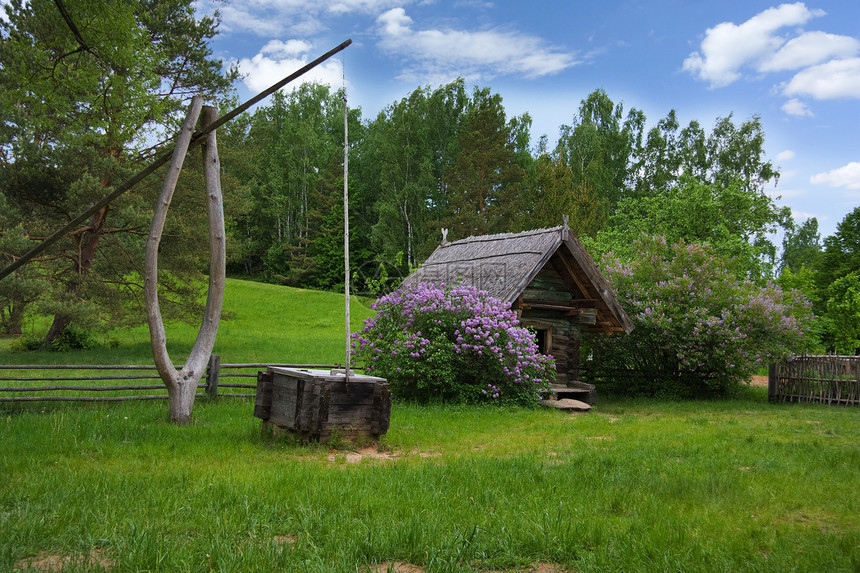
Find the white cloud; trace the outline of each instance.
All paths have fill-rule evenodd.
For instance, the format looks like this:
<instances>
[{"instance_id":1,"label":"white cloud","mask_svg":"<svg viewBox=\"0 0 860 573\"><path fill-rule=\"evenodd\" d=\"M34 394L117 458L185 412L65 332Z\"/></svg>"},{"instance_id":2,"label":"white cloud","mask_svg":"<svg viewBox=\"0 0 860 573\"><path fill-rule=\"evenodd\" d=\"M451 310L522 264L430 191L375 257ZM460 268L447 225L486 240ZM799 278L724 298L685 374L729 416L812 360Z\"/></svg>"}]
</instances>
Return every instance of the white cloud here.
<instances>
[{"instance_id":1,"label":"white cloud","mask_svg":"<svg viewBox=\"0 0 860 573\"><path fill-rule=\"evenodd\" d=\"M809 219L815 217L819 222L825 221L831 219L828 216L799 210L793 208L791 209L792 217L795 221L805 221Z\"/></svg>"},{"instance_id":2,"label":"white cloud","mask_svg":"<svg viewBox=\"0 0 860 573\"><path fill-rule=\"evenodd\" d=\"M815 184L827 184L832 187L842 187L849 190L860 190L860 162L851 162L844 166L824 173L816 174L810 178L810 183Z\"/></svg>"},{"instance_id":3,"label":"white cloud","mask_svg":"<svg viewBox=\"0 0 860 573\"><path fill-rule=\"evenodd\" d=\"M448 29L413 30L413 21L402 8L394 8L380 15L377 20L380 37L379 45L382 49L403 59L412 61L411 68L403 73L404 79L427 81L427 76L450 79L459 76L485 79L501 74L520 75L531 78L554 74L579 63L574 54L547 46L542 39L514 32L497 29L475 31Z\"/></svg>"},{"instance_id":4,"label":"white cloud","mask_svg":"<svg viewBox=\"0 0 860 573\"><path fill-rule=\"evenodd\" d=\"M352 13L357 13L376 14L384 10L403 5L409 3L403 0L336 0L325 3L327 11L335 14Z\"/></svg>"},{"instance_id":5,"label":"white cloud","mask_svg":"<svg viewBox=\"0 0 860 573\"><path fill-rule=\"evenodd\" d=\"M807 116L812 116L814 115L806 103L796 98L792 98L784 103L780 108L787 114L800 117Z\"/></svg>"},{"instance_id":6,"label":"white cloud","mask_svg":"<svg viewBox=\"0 0 860 573\"><path fill-rule=\"evenodd\" d=\"M278 40L272 40L265 45L260 51L261 54L266 54L284 57L295 56L309 51L313 47L307 41L292 39L285 42Z\"/></svg>"},{"instance_id":7,"label":"white cloud","mask_svg":"<svg viewBox=\"0 0 860 573\"><path fill-rule=\"evenodd\" d=\"M788 96L797 95L806 95L817 99L860 98L860 58L850 58L852 59L835 60L807 68L795 75L788 84L784 86L783 93Z\"/></svg>"},{"instance_id":8,"label":"white cloud","mask_svg":"<svg viewBox=\"0 0 860 573\"><path fill-rule=\"evenodd\" d=\"M305 36L317 33L327 28L323 17L327 15L341 16L355 14L378 14L384 10L410 3L413 0L337 0L322 2L315 0L252 0L244 2L236 2L223 6L215 0L209 0L210 12L217 8L221 12L223 30L228 31L243 31L253 33L261 37L281 35L285 33L296 36Z\"/></svg>"},{"instance_id":9,"label":"white cloud","mask_svg":"<svg viewBox=\"0 0 860 573\"><path fill-rule=\"evenodd\" d=\"M228 32L243 31L251 32L262 37L277 35L283 32L285 28L284 21L278 18L272 18L265 15L257 16L258 12L244 9L244 7L238 7L234 5L226 5L220 9L222 20L222 26L223 30Z\"/></svg>"},{"instance_id":10,"label":"white cloud","mask_svg":"<svg viewBox=\"0 0 860 573\"><path fill-rule=\"evenodd\" d=\"M824 62L834 58L849 58L860 52L860 40L846 36L842 36L820 32L808 32L788 41L777 51L764 57L758 64L758 71L769 72L798 69Z\"/></svg>"},{"instance_id":11,"label":"white cloud","mask_svg":"<svg viewBox=\"0 0 860 573\"><path fill-rule=\"evenodd\" d=\"M794 151L790 150L785 150L777 154L776 159L779 161L787 161L793 159L796 155Z\"/></svg>"},{"instance_id":12,"label":"white cloud","mask_svg":"<svg viewBox=\"0 0 860 573\"><path fill-rule=\"evenodd\" d=\"M698 51L692 53L684 60L683 69L701 80L709 82L712 88L729 85L742 77L745 69L757 75L799 70L790 80L779 83L773 91L788 98L781 108L786 114L798 117L815 115L803 98L817 99L860 98L860 39L818 31L804 31L799 27L817 17L825 15L825 11L809 9L802 1L792 4L783 4L763 11L739 25L731 22L723 22L707 30Z\"/></svg>"},{"instance_id":13,"label":"white cloud","mask_svg":"<svg viewBox=\"0 0 860 573\"><path fill-rule=\"evenodd\" d=\"M740 70L746 63L772 59L777 51L786 43L785 39L775 34L782 27L802 25L814 17L825 15L821 10L809 10L804 3L799 2L794 4L783 4L775 8L770 8L756 15L740 25L725 21L707 30L700 47L701 52L694 52L684 61L683 69L692 73L702 80L710 82L712 87L721 87L732 83L741 77Z\"/></svg>"},{"instance_id":14,"label":"white cloud","mask_svg":"<svg viewBox=\"0 0 860 573\"><path fill-rule=\"evenodd\" d=\"M238 67L243 76L243 81L250 91L257 93L263 91L308 63L308 59L304 54L311 50L312 46L306 42L298 40L291 40L284 42L276 39L267 43L253 58L243 58L238 61ZM335 87L340 87L343 82L343 72L342 63L335 59L330 59L311 70L303 76L296 82L285 87L288 91L301 83L310 82L325 84Z\"/></svg>"}]
</instances>

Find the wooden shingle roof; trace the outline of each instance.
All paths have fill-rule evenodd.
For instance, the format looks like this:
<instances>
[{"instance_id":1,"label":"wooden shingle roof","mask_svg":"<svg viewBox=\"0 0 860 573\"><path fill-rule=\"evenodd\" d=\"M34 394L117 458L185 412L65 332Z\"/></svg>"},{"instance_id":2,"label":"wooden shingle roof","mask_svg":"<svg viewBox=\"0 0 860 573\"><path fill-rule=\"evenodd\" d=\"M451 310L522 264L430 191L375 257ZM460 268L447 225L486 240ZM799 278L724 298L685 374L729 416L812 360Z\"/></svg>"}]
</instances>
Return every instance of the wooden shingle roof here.
<instances>
[{"instance_id":1,"label":"wooden shingle roof","mask_svg":"<svg viewBox=\"0 0 860 573\"><path fill-rule=\"evenodd\" d=\"M574 297L585 308L597 308L597 321L594 330L608 333L632 331L633 325L600 271L577 237L565 226L523 232L471 237L449 243L444 241L417 270L404 280L404 284L416 285L420 283L447 284L465 283L486 291L492 296L513 305L522 304L521 296L526 288L542 269L549 264L565 278Z\"/></svg>"}]
</instances>

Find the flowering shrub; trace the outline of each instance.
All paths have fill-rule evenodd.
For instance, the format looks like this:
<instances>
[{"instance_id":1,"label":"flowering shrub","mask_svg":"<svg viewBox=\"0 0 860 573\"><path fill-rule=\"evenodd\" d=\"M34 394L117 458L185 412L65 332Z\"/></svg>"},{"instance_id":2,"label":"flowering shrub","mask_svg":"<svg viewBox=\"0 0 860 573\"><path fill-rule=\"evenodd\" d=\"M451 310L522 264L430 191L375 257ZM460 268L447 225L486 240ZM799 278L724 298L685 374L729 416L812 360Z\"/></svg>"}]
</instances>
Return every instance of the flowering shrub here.
<instances>
[{"instance_id":1,"label":"flowering shrub","mask_svg":"<svg viewBox=\"0 0 860 573\"><path fill-rule=\"evenodd\" d=\"M393 395L420 402L441 401L464 403L488 402L525 405L537 403L543 391L548 391L556 373L553 358L539 353L532 333L520 326L515 312L500 301L473 287L461 286L439 288L429 284L406 286L379 299L373 306L378 315L365 321L363 330L352 334L352 353L365 365L367 372L386 377Z\"/></svg>"},{"instance_id":2,"label":"flowering shrub","mask_svg":"<svg viewBox=\"0 0 860 573\"><path fill-rule=\"evenodd\" d=\"M812 319L810 305L799 291L785 291L771 283L761 286L737 278L729 269L731 262L717 255L707 246L680 242L669 245L663 237L649 237L634 244L635 256L631 262L622 262L610 255L603 258L604 272L636 327L631 334L593 340L594 364L591 370L597 379L628 379L627 392L643 395L666 395L678 397L701 397L727 394L749 379L761 366L801 350ZM626 376L617 376L623 370Z\"/></svg>"}]
</instances>

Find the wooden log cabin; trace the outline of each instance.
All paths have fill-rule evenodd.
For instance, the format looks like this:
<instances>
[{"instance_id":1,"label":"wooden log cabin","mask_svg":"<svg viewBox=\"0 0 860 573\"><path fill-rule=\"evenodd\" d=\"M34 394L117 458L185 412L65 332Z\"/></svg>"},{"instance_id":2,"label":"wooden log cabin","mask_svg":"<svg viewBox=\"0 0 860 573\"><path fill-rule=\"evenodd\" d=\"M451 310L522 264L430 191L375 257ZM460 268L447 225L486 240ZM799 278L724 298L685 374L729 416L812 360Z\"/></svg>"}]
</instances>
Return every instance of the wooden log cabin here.
<instances>
[{"instance_id":1,"label":"wooden log cabin","mask_svg":"<svg viewBox=\"0 0 860 573\"><path fill-rule=\"evenodd\" d=\"M535 331L540 351L555 358L558 374L556 385L559 395L566 394L565 388L578 390L577 398L592 404L595 396L594 389L579 381L579 350L583 333L598 333L608 335L632 332L633 325L600 271L577 237L564 222L562 226L518 233L475 236L447 243L447 231L443 229L443 241L419 269L404 280L404 284L455 284L461 281L474 286L507 303L517 312L522 325Z\"/></svg>"}]
</instances>

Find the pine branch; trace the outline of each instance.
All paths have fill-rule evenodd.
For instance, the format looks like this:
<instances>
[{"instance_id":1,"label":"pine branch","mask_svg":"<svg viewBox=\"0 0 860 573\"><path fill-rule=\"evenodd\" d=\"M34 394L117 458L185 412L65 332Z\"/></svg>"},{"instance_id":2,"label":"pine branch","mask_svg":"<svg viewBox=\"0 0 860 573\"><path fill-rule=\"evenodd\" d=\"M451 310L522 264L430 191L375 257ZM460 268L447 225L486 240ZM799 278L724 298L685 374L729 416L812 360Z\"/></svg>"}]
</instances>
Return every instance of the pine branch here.
<instances>
[{"instance_id":1,"label":"pine branch","mask_svg":"<svg viewBox=\"0 0 860 573\"><path fill-rule=\"evenodd\" d=\"M91 48L83 38L80 32L62 1L63 0L53 0L63 18L73 35L81 50L85 50L97 58L100 58L93 48ZM76 50L62 57L64 58L80 50Z\"/></svg>"}]
</instances>

